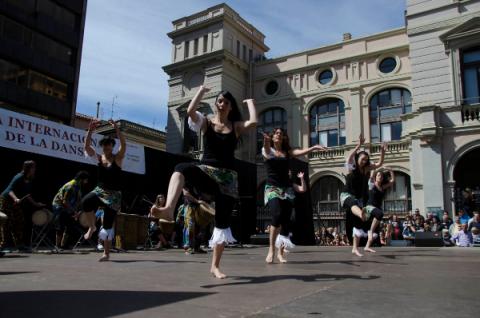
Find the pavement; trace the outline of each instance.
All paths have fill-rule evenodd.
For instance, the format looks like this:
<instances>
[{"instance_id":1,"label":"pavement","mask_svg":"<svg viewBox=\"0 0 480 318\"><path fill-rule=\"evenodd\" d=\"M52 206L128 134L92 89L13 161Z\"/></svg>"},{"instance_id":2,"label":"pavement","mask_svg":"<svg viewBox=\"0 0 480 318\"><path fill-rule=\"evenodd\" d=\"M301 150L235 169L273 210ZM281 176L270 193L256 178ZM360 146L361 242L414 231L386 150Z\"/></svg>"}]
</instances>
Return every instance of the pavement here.
<instances>
[{"instance_id":1,"label":"pavement","mask_svg":"<svg viewBox=\"0 0 480 318\"><path fill-rule=\"evenodd\" d=\"M111 262L98 263L99 253L73 254L8 254L0 258L0 317L157 317L264 317L423 317L473 317L478 315L478 296L480 292L480 248L379 248L377 254L369 254L361 258L352 255L348 247L298 247L288 255L289 264L265 265L266 247L227 248L222 261L222 269L229 277L221 281L209 275L211 254L185 255L182 250L153 251L133 251L111 255Z\"/></svg>"}]
</instances>

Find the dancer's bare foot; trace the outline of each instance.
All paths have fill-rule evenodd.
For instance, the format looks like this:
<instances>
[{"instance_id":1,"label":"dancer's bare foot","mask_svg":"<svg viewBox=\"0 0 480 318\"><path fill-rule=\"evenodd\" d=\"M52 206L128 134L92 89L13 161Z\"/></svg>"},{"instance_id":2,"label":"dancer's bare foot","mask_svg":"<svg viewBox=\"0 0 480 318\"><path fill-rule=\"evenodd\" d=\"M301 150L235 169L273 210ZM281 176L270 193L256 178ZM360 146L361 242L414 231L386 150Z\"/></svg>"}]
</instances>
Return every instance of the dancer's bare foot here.
<instances>
[{"instance_id":1,"label":"dancer's bare foot","mask_svg":"<svg viewBox=\"0 0 480 318\"><path fill-rule=\"evenodd\" d=\"M103 255L99 260L99 262L104 262L109 261L109 256L104 254Z\"/></svg>"},{"instance_id":2,"label":"dancer's bare foot","mask_svg":"<svg viewBox=\"0 0 480 318\"><path fill-rule=\"evenodd\" d=\"M359 257L363 257L363 253L362 255L358 250L359 249L353 249L352 252L352 254L354 254L358 256Z\"/></svg>"},{"instance_id":3,"label":"dancer's bare foot","mask_svg":"<svg viewBox=\"0 0 480 318\"><path fill-rule=\"evenodd\" d=\"M277 258L280 263L287 263L287 259L284 257L283 253L278 253Z\"/></svg>"},{"instance_id":4,"label":"dancer's bare foot","mask_svg":"<svg viewBox=\"0 0 480 318\"><path fill-rule=\"evenodd\" d=\"M95 231L96 231L96 227L94 225L93 227L89 227L88 231L84 234L84 238L85 240L89 240L92 236Z\"/></svg>"},{"instance_id":5,"label":"dancer's bare foot","mask_svg":"<svg viewBox=\"0 0 480 318\"><path fill-rule=\"evenodd\" d=\"M366 247L364 250L368 252L375 253L377 252L371 248L367 247L369 248Z\"/></svg>"},{"instance_id":6,"label":"dancer's bare foot","mask_svg":"<svg viewBox=\"0 0 480 318\"><path fill-rule=\"evenodd\" d=\"M271 264L273 263L274 253L271 251L269 251L265 260L267 264Z\"/></svg>"},{"instance_id":7,"label":"dancer's bare foot","mask_svg":"<svg viewBox=\"0 0 480 318\"><path fill-rule=\"evenodd\" d=\"M211 272L212 275L217 278L221 279L225 279L227 276L220 271L218 267L212 267L210 272Z\"/></svg>"}]
</instances>

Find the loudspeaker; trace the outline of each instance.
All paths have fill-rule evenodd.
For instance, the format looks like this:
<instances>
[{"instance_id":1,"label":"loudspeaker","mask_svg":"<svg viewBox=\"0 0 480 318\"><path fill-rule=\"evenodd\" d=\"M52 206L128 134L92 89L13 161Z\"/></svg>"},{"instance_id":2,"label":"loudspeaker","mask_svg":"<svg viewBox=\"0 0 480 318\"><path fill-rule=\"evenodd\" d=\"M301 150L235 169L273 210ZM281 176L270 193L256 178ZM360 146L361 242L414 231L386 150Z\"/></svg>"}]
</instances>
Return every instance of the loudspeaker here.
<instances>
[{"instance_id":1,"label":"loudspeaker","mask_svg":"<svg viewBox=\"0 0 480 318\"><path fill-rule=\"evenodd\" d=\"M436 231L438 232L416 232L415 235L415 246L418 247L440 247L444 246L443 238L442 236L442 232L440 231Z\"/></svg>"},{"instance_id":2,"label":"loudspeaker","mask_svg":"<svg viewBox=\"0 0 480 318\"><path fill-rule=\"evenodd\" d=\"M269 245L269 234L267 233L265 234L255 234L250 237L250 243L256 245Z\"/></svg>"}]
</instances>

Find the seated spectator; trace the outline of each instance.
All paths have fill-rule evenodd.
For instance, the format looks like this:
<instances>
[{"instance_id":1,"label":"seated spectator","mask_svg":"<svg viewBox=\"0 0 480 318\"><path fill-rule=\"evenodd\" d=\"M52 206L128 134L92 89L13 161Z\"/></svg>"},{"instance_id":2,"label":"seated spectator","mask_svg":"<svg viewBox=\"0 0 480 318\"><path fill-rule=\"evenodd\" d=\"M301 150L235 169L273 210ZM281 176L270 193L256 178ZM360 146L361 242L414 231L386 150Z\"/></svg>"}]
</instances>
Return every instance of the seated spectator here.
<instances>
[{"instance_id":1,"label":"seated spectator","mask_svg":"<svg viewBox=\"0 0 480 318\"><path fill-rule=\"evenodd\" d=\"M422 224L425 220L424 215L423 217L420 213L420 211L417 207L414 212L413 219L415 222L417 219L421 219Z\"/></svg>"},{"instance_id":2,"label":"seated spectator","mask_svg":"<svg viewBox=\"0 0 480 318\"><path fill-rule=\"evenodd\" d=\"M472 233L473 239L475 241L479 240L480 238L480 214L478 211L474 211L473 213L473 217L468 221L468 231Z\"/></svg>"},{"instance_id":3,"label":"seated spectator","mask_svg":"<svg viewBox=\"0 0 480 318\"><path fill-rule=\"evenodd\" d=\"M415 236L415 232L416 230L414 224L411 222L413 221L406 221L404 224L402 235L405 240L414 240Z\"/></svg>"},{"instance_id":4,"label":"seated spectator","mask_svg":"<svg viewBox=\"0 0 480 318\"><path fill-rule=\"evenodd\" d=\"M441 224L437 216L434 216L430 225L430 229L432 232L436 232L441 230L442 229Z\"/></svg>"},{"instance_id":5,"label":"seated spectator","mask_svg":"<svg viewBox=\"0 0 480 318\"><path fill-rule=\"evenodd\" d=\"M452 224L453 222L449 216L448 212L446 211L444 211L441 223L441 229L439 230L444 230L444 229L448 230Z\"/></svg>"},{"instance_id":6,"label":"seated spectator","mask_svg":"<svg viewBox=\"0 0 480 318\"><path fill-rule=\"evenodd\" d=\"M449 231L450 236L454 237L453 236L461 229L461 224L459 216L455 216L454 223L450 226Z\"/></svg>"},{"instance_id":7,"label":"seated spectator","mask_svg":"<svg viewBox=\"0 0 480 318\"><path fill-rule=\"evenodd\" d=\"M402 233L403 231L400 225L400 222L395 222L392 224L393 228L391 234L391 239L394 240L403 240L403 237Z\"/></svg>"},{"instance_id":8,"label":"seated spectator","mask_svg":"<svg viewBox=\"0 0 480 318\"><path fill-rule=\"evenodd\" d=\"M380 236L379 234L380 242L381 246L387 246L388 244L388 242L386 238L386 234L384 230L380 231Z\"/></svg>"},{"instance_id":9,"label":"seated spectator","mask_svg":"<svg viewBox=\"0 0 480 318\"><path fill-rule=\"evenodd\" d=\"M466 214L464 210L459 210L458 213L458 215L460 219L461 224L467 224L470 218L467 213Z\"/></svg>"},{"instance_id":10,"label":"seated spectator","mask_svg":"<svg viewBox=\"0 0 480 318\"><path fill-rule=\"evenodd\" d=\"M410 215L406 215L405 219L402 224L402 232L407 226L407 224L412 224L413 221L413 217Z\"/></svg>"},{"instance_id":11,"label":"seated spectator","mask_svg":"<svg viewBox=\"0 0 480 318\"><path fill-rule=\"evenodd\" d=\"M415 232L423 232L425 231L424 227L424 223L422 218L418 217L417 217L414 224L415 230Z\"/></svg>"},{"instance_id":12,"label":"seated spectator","mask_svg":"<svg viewBox=\"0 0 480 318\"><path fill-rule=\"evenodd\" d=\"M451 239L457 246L462 247L469 247L473 245L473 240L472 233L468 231L468 225L466 224L462 224L461 227L462 227L460 231L459 231L454 235L453 235Z\"/></svg>"}]
</instances>

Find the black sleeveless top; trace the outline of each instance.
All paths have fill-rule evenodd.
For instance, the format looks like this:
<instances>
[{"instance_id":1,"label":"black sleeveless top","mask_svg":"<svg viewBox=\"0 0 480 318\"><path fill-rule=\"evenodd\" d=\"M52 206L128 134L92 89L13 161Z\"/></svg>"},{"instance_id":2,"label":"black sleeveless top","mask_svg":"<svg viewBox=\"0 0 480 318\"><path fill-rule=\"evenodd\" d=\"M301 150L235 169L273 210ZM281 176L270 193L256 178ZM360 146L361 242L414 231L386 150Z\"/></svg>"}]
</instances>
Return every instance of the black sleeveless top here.
<instances>
[{"instance_id":1,"label":"black sleeveless top","mask_svg":"<svg viewBox=\"0 0 480 318\"><path fill-rule=\"evenodd\" d=\"M227 134L216 132L213 128L209 119L207 122L207 129L203 136L204 148L203 156L201 162L202 163L215 167L222 168L233 169L235 156L234 155L238 140L235 133L235 126L232 122L232 131Z\"/></svg>"},{"instance_id":2,"label":"black sleeveless top","mask_svg":"<svg viewBox=\"0 0 480 318\"><path fill-rule=\"evenodd\" d=\"M289 157L276 157L270 158L265 160L265 164L267 172L267 177L266 184L275 186L280 187L289 187L291 184L289 174Z\"/></svg>"},{"instance_id":3,"label":"black sleeveless top","mask_svg":"<svg viewBox=\"0 0 480 318\"><path fill-rule=\"evenodd\" d=\"M380 209L382 208L382 202L385 195L385 191L380 190L374 185L372 189L369 190L368 205L371 205Z\"/></svg>"},{"instance_id":4,"label":"black sleeveless top","mask_svg":"<svg viewBox=\"0 0 480 318\"><path fill-rule=\"evenodd\" d=\"M113 160L112 164L108 167L103 164L100 158L98 165L98 183L102 188L110 190L120 190L121 180L121 173L122 169L118 166L115 160Z\"/></svg>"},{"instance_id":5,"label":"black sleeveless top","mask_svg":"<svg viewBox=\"0 0 480 318\"><path fill-rule=\"evenodd\" d=\"M356 199L363 200L364 204L368 200L369 194L368 184L369 176L361 173L359 169L355 169L349 173L346 177L346 183L344 188L344 192L347 192L353 195Z\"/></svg>"}]
</instances>

